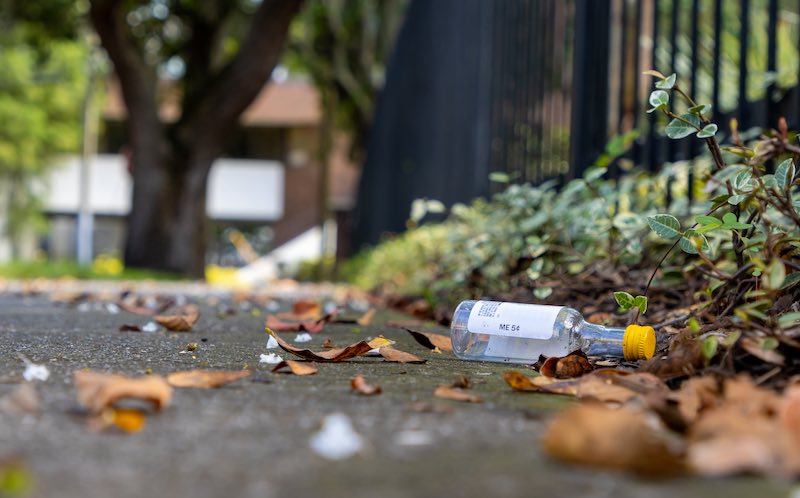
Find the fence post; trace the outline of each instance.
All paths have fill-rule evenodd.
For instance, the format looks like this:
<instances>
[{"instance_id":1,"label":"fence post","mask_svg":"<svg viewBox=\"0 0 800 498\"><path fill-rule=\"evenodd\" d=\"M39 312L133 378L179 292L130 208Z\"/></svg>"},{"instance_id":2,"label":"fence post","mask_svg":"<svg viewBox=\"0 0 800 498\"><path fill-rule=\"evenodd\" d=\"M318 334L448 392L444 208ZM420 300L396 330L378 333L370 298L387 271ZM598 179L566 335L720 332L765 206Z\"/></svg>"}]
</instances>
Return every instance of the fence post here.
<instances>
[{"instance_id":1,"label":"fence post","mask_svg":"<svg viewBox=\"0 0 800 498\"><path fill-rule=\"evenodd\" d=\"M608 138L608 118L609 68L610 0L578 0L576 4L575 19L575 34L573 68L572 100L570 150L570 166L569 179L579 177L582 173L603 151Z\"/></svg>"}]
</instances>

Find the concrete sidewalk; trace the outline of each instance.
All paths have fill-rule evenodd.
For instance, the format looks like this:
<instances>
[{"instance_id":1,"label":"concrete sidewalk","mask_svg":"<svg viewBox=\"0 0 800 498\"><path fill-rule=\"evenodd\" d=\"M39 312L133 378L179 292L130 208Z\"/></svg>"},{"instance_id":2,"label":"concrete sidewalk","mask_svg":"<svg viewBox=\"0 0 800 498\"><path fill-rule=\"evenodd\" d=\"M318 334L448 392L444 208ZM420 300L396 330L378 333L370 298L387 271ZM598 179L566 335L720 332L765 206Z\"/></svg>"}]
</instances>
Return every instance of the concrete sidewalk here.
<instances>
[{"instance_id":1,"label":"concrete sidewalk","mask_svg":"<svg viewBox=\"0 0 800 498\"><path fill-rule=\"evenodd\" d=\"M511 392L501 377L506 365L463 362L448 354L431 353L416 344L404 330L384 325L388 319L406 318L382 311L369 327L333 323L304 346L320 351L326 338L341 346L380 334L397 341L397 347L429 360L423 365L388 363L379 358L358 358L345 363L319 364L319 373L305 377L270 373L271 365L259 364L259 355L267 352L262 312L242 311L228 317L217 316L218 306L209 307L202 289L188 298L201 305L202 315L192 332L119 333L121 324L144 324L148 318L124 312L112 313L101 303L76 308L53 304L46 296L0 295L0 378L20 377L24 367L18 353L50 368L50 379L37 384L43 401L39 417L0 414L0 461L13 456L24 463L36 482L32 497L302 497L513 496L661 497L688 496L705 497L790 496L792 483L752 478L723 480L682 479L659 482L643 481L622 475L584 470L553 463L539 452L537 440L549 413L572 401L559 396ZM203 368L240 370L246 365L257 370L252 377L215 390L176 389L173 406L148 417L146 426L140 433L124 434L114 429L99 433L89 431L78 409L72 378L74 371L85 368L134 375ZM360 454L341 461L326 460L308 445L324 417L333 413L345 413L367 444ZM435 399L432 393L438 384L450 384L457 375L468 375L483 403L471 404ZM359 373L383 388L382 395L367 397L351 393L350 378ZM17 384L0 384L0 398L17 388ZM185 352L190 341L200 345L194 353ZM294 295L320 293L318 287ZM269 350L291 360L288 352ZM153 288L175 291L164 285ZM293 332L282 335L293 341Z\"/></svg>"}]
</instances>

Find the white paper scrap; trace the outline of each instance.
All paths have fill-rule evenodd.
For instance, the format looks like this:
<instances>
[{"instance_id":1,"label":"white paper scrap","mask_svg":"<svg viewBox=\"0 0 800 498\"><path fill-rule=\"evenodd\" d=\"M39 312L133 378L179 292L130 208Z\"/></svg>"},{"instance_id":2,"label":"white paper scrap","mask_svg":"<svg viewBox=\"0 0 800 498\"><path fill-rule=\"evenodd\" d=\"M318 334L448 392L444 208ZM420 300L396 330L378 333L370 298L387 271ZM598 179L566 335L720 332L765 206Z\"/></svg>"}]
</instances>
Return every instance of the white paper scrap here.
<instances>
[{"instance_id":1,"label":"white paper scrap","mask_svg":"<svg viewBox=\"0 0 800 498\"><path fill-rule=\"evenodd\" d=\"M261 354L260 356L259 363L277 364L283 361L282 357L274 353L267 354Z\"/></svg>"},{"instance_id":2,"label":"white paper scrap","mask_svg":"<svg viewBox=\"0 0 800 498\"><path fill-rule=\"evenodd\" d=\"M363 437L356 432L353 427L350 420L346 415L339 413L335 413L327 416L323 419L321 430L313 435L310 439L309 443L313 451L325 458L331 460L342 460L348 458L361 451L365 444Z\"/></svg>"}]
</instances>

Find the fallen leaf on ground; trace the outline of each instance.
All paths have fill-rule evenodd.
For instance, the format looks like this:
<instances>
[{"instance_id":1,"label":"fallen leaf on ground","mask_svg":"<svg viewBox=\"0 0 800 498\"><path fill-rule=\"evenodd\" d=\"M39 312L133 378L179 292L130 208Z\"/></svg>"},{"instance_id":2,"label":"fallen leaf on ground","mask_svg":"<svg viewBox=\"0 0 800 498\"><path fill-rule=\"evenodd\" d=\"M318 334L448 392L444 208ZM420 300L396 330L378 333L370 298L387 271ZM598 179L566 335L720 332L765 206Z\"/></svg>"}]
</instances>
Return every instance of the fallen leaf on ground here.
<instances>
[{"instance_id":1,"label":"fallen leaf on ground","mask_svg":"<svg viewBox=\"0 0 800 498\"><path fill-rule=\"evenodd\" d=\"M328 320L324 318L316 320L296 321L285 321L277 317L276 315L268 314L266 317L266 327L277 332L306 332L315 334L321 332Z\"/></svg>"},{"instance_id":2,"label":"fallen leaf on ground","mask_svg":"<svg viewBox=\"0 0 800 498\"><path fill-rule=\"evenodd\" d=\"M593 370L593 368L584 352L580 350L577 350L564 357L551 357L546 359L539 370L540 374L547 377L553 377L561 379L579 377Z\"/></svg>"},{"instance_id":3,"label":"fallen leaf on ground","mask_svg":"<svg viewBox=\"0 0 800 498\"><path fill-rule=\"evenodd\" d=\"M462 390L449 387L444 385L439 385L434 392L434 397L456 401L478 403L482 402L481 396L465 392Z\"/></svg>"},{"instance_id":4,"label":"fallen leaf on ground","mask_svg":"<svg viewBox=\"0 0 800 498\"><path fill-rule=\"evenodd\" d=\"M363 340L344 348L334 348L319 352L314 352L308 349L301 349L287 342L274 332L267 329L276 340L281 348L290 353L306 359L322 362L337 362L344 361L357 356L363 355L373 349L371 345Z\"/></svg>"},{"instance_id":5,"label":"fallen leaf on ground","mask_svg":"<svg viewBox=\"0 0 800 498\"><path fill-rule=\"evenodd\" d=\"M541 392L543 385L555 382L553 378L546 377L539 375L532 378L525 375L518 371L508 371L503 373L503 377L507 384L513 389L519 391L536 391Z\"/></svg>"},{"instance_id":6,"label":"fallen leaf on ground","mask_svg":"<svg viewBox=\"0 0 800 498\"><path fill-rule=\"evenodd\" d=\"M763 346L763 342L753 337L744 337L739 342L743 349L749 353L765 362L780 366L785 365L785 356L775 349L765 349Z\"/></svg>"},{"instance_id":7,"label":"fallen leaf on ground","mask_svg":"<svg viewBox=\"0 0 800 498\"><path fill-rule=\"evenodd\" d=\"M41 398L34 384L30 382L24 382L9 393L0 399L0 411L12 415L36 415L40 412Z\"/></svg>"},{"instance_id":8,"label":"fallen leaf on ground","mask_svg":"<svg viewBox=\"0 0 800 498\"><path fill-rule=\"evenodd\" d=\"M329 339L325 339L322 346L323 348L330 349L334 347L332 341Z\"/></svg>"},{"instance_id":9,"label":"fallen leaf on ground","mask_svg":"<svg viewBox=\"0 0 800 498\"><path fill-rule=\"evenodd\" d=\"M120 325L119 330L121 332L142 332L141 327L137 325L123 324L124 325Z\"/></svg>"},{"instance_id":10,"label":"fallen leaf on ground","mask_svg":"<svg viewBox=\"0 0 800 498\"><path fill-rule=\"evenodd\" d=\"M394 348L389 346L379 347L378 352L384 359L391 362L420 364L425 363L428 361L415 355Z\"/></svg>"},{"instance_id":11,"label":"fallen leaf on ground","mask_svg":"<svg viewBox=\"0 0 800 498\"><path fill-rule=\"evenodd\" d=\"M198 319L199 317L199 310L197 306L193 305L187 305L184 309L181 315L156 315L153 318L157 323L171 331L190 331Z\"/></svg>"},{"instance_id":12,"label":"fallen leaf on ground","mask_svg":"<svg viewBox=\"0 0 800 498\"><path fill-rule=\"evenodd\" d=\"M27 466L22 461L15 458L3 458L0 462L0 496L9 497L16 496L20 497L29 495L34 487L34 478Z\"/></svg>"},{"instance_id":13,"label":"fallen leaf on ground","mask_svg":"<svg viewBox=\"0 0 800 498\"><path fill-rule=\"evenodd\" d=\"M717 380L713 377L693 377L688 379L682 384L680 389L669 394L668 398L677 403L677 410L685 423L690 424L696 420L701 411L714 407L718 404L719 388Z\"/></svg>"},{"instance_id":14,"label":"fallen leaf on ground","mask_svg":"<svg viewBox=\"0 0 800 498\"><path fill-rule=\"evenodd\" d=\"M434 333L418 331L407 328L405 328L420 345L432 350L438 348L442 351L452 351L452 343L450 337L443 335Z\"/></svg>"},{"instance_id":15,"label":"fallen leaf on ground","mask_svg":"<svg viewBox=\"0 0 800 498\"><path fill-rule=\"evenodd\" d=\"M722 396L717 405L702 412L695 423L688 429L687 438L689 442L688 461L693 471L705 475L725 475L745 473L755 473L787 477L796 476L800 471L800 448L796 443L796 436L785 422L789 420L794 394L789 389L783 398L771 390L756 386L746 375L724 380L722 391Z\"/></svg>"},{"instance_id":16,"label":"fallen leaf on ground","mask_svg":"<svg viewBox=\"0 0 800 498\"><path fill-rule=\"evenodd\" d=\"M555 416L547 428L541 441L544 451L552 457L562 461L606 469L631 471L648 476L665 476L678 473L684 470L682 441L674 437L659 424L659 420L651 413L621 409L612 409L602 404L584 403L571 407Z\"/></svg>"},{"instance_id":17,"label":"fallen leaf on ground","mask_svg":"<svg viewBox=\"0 0 800 498\"><path fill-rule=\"evenodd\" d=\"M155 375L133 378L121 375L82 370L74 372L74 383L76 388L78 401L92 413L97 414L121 399L130 398L140 399L152 402L157 409L164 408L170 404L172 397L172 389L163 377Z\"/></svg>"},{"instance_id":18,"label":"fallen leaf on ground","mask_svg":"<svg viewBox=\"0 0 800 498\"><path fill-rule=\"evenodd\" d=\"M382 391L381 387L378 385L367 384L362 374L358 374L351 379L351 389L362 395L367 395L367 396L380 394Z\"/></svg>"},{"instance_id":19,"label":"fallen leaf on ground","mask_svg":"<svg viewBox=\"0 0 800 498\"><path fill-rule=\"evenodd\" d=\"M656 392L666 394L667 388L658 378L651 374L641 373L633 373L619 370L601 369L577 378L571 379L550 381L544 380L550 378L542 376L527 380L540 390L555 394L563 394L583 398L589 398L601 401L623 403L637 396L652 395ZM525 380L518 375L507 373L503 376L512 388L529 391L536 390L528 385Z\"/></svg>"},{"instance_id":20,"label":"fallen leaf on ground","mask_svg":"<svg viewBox=\"0 0 800 498\"><path fill-rule=\"evenodd\" d=\"M277 372L284 368L288 367L293 375L303 376L316 374L318 370L316 366L312 363L293 360L285 360L274 366L271 372Z\"/></svg>"},{"instance_id":21,"label":"fallen leaf on ground","mask_svg":"<svg viewBox=\"0 0 800 498\"><path fill-rule=\"evenodd\" d=\"M652 358L643 362L640 367L640 371L652 373L660 378L665 379L690 375L703 367L705 363L705 359L700 343L694 336L685 334L679 334L670 341L669 353L664 357L658 354Z\"/></svg>"},{"instance_id":22,"label":"fallen leaf on ground","mask_svg":"<svg viewBox=\"0 0 800 498\"><path fill-rule=\"evenodd\" d=\"M182 371L170 373L167 377L167 382L174 387L187 388L216 388L243 378L250 376L252 372L245 370L230 371L218 370L208 370L194 369L196 370Z\"/></svg>"},{"instance_id":23,"label":"fallen leaf on ground","mask_svg":"<svg viewBox=\"0 0 800 498\"><path fill-rule=\"evenodd\" d=\"M363 315L359 319L355 320L358 325L365 326L369 325L372 321L376 313L376 308L371 308Z\"/></svg>"},{"instance_id":24,"label":"fallen leaf on ground","mask_svg":"<svg viewBox=\"0 0 800 498\"><path fill-rule=\"evenodd\" d=\"M292 306L292 312L294 316L298 317L298 319L318 319L321 315L321 305L317 301L308 299L301 299L294 302Z\"/></svg>"},{"instance_id":25,"label":"fallen leaf on ground","mask_svg":"<svg viewBox=\"0 0 800 498\"><path fill-rule=\"evenodd\" d=\"M451 384L450 387L457 388L467 389L472 387L472 383L470 379L465 375L458 375Z\"/></svg>"}]
</instances>

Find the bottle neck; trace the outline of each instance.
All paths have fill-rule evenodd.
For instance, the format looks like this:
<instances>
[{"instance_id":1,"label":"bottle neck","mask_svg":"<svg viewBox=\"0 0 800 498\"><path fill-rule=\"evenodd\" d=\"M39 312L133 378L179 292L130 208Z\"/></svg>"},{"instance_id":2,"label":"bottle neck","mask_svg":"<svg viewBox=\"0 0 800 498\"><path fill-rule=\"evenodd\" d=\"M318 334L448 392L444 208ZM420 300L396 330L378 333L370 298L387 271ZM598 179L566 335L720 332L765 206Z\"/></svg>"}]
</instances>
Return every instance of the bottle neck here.
<instances>
[{"instance_id":1,"label":"bottle neck","mask_svg":"<svg viewBox=\"0 0 800 498\"><path fill-rule=\"evenodd\" d=\"M625 328L614 328L583 322L578 331L581 338L581 348L588 356L603 356L624 357L623 344Z\"/></svg>"}]
</instances>

